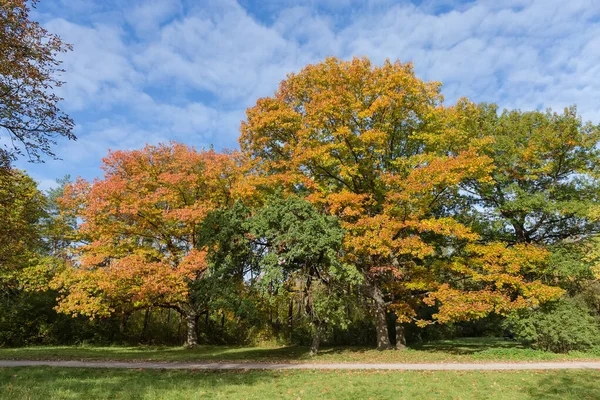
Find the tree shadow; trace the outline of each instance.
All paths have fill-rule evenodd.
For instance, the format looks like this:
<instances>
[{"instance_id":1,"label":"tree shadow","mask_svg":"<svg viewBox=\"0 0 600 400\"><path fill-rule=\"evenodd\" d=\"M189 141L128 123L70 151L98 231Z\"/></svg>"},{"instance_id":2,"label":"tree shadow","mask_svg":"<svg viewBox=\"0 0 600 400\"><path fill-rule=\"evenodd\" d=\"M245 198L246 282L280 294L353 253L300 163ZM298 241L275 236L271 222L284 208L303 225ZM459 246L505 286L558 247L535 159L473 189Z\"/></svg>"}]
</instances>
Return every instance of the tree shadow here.
<instances>
[{"instance_id":1,"label":"tree shadow","mask_svg":"<svg viewBox=\"0 0 600 400\"><path fill-rule=\"evenodd\" d=\"M249 387L265 380L274 380L284 372L270 371L201 371L197 370L185 371L159 370L95 369L33 367L23 368L0 368L0 398L22 399L53 398L91 399L110 399L175 398L180 393L192 393L201 394L204 390L208 399L213 393L226 394L230 392L239 394L241 387Z\"/></svg>"},{"instance_id":2,"label":"tree shadow","mask_svg":"<svg viewBox=\"0 0 600 400\"><path fill-rule=\"evenodd\" d=\"M498 338L463 338L458 340L445 340L423 343L410 346L413 350L437 353L444 353L456 355L469 355L491 350L504 349L524 349L527 347L521 343L514 341L509 341Z\"/></svg>"},{"instance_id":3,"label":"tree shadow","mask_svg":"<svg viewBox=\"0 0 600 400\"><path fill-rule=\"evenodd\" d=\"M525 389L531 398L540 399L595 399L600 399L600 384L598 384L598 376L596 370L592 371L590 370L583 373L571 373L563 371L559 373L553 374L537 382L535 386Z\"/></svg>"},{"instance_id":4,"label":"tree shadow","mask_svg":"<svg viewBox=\"0 0 600 400\"><path fill-rule=\"evenodd\" d=\"M0 349L0 358L7 359L59 359L118 360L178 361L251 361L264 362L309 361L315 359L309 356L309 346L258 347L211 345L202 345L192 349L181 347L158 346L104 347L85 346L79 347L36 347L13 349ZM468 355L493 350L514 349L525 349L523 345L517 342L491 338L464 338L462 339L430 342L409 346L410 350L427 353L455 355ZM349 359L360 360L361 354L375 351L373 347L339 346L332 347L323 346L320 350L316 360L337 359L336 355L347 355Z\"/></svg>"}]
</instances>

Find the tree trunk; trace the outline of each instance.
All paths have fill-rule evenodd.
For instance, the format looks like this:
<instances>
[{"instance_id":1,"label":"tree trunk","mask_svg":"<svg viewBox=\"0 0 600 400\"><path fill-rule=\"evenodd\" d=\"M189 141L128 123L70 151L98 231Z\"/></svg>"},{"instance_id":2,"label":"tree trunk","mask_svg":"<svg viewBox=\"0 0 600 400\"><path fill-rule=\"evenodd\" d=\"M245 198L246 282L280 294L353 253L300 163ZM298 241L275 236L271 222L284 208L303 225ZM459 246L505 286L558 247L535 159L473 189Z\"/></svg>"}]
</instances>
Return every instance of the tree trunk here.
<instances>
[{"instance_id":1,"label":"tree trunk","mask_svg":"<svg viewBox=\"0 0 600 400\"><path fill-rule=\"evenodd\" d=\"M185 315L187 326L187 335L185 345L188 348L197 346L198 342L197 341L197 323L198 319L196 313L190 312Z\"/></svg>"},{"instance_id":2,"label":"tree trunk","mask_svg":"<svg viewBox=\"0 0 600 400\"><path fill-rule=\"evenodd\" d=\"M309 356L313 356L317 354L320 346L321 339L323 328L322 324L319 322L313 322L315 330L314 332L310 350L309 355Z\"/></svg>"},{"instance_id":3,"label":"tree trunk","mask_svg":"<svg viewBox=\"0 0 600 400\"><path fill-rule=\"evenodd\" d=\"M148 309L146 309L144 317L144 319L142 331L140 336L140 340L141 342L145 341L146 337L146 333L150 317L150 310Z\"/></svg>"},{"instance_id":4,"label":"tree trunk","mask_svg":"<svg viewBox=\"0 0 600 400\"><path fill-rule=\"evenodd\" d=\"M291 298L289 303L288 312L288 328L290 340L292 339L293 335L293 314L294 310L293 305L293 298Z\"/></svg>"},{"instance_id":5,"label":"tree trunk","mask_svg":"<svg viewBox=\"0 0 600 400\"><path fill-rule=\"evenodd\" d=\"M127 324L129 317L129 313L122 312L121 319L120 323L119 328L120 333L123 335L126 333L127 329Z\"/></svg>"},{"instance_id":6,"label":"tree trunk","mask_svg":"<svg viewBox=\"0 0 600 400\"><path fill-rule=\"evenodd\" d=\"M396 320L395 328L396 338L396 349L399 350L405 350L406 348L405 329L404 324Z\"/></svg>"},{"instance_id":7,"label":"tree trunk","mask_svg":"<svg viewBox=\"0 0 600 400\"><path fill-rule=\"evenodd\" d=\"M374 301L375 309L374 309L376 320L377 350L389 350L393 348L390 341L387 323L387 306L382 292L380 288L371 282L367 282L367 288L370 296Z\"/></svg>"},{"instance_id":8,"label":"tree trunk","mask_svg":"<svg viewBox=\"0 0 600 400\"><path fill-rule=\"evenodd\" d=\"M178 341L181 340L181 329L183 321L183 316L184 315L180 314L180 318L178 326L177 335L177 339Z\"/></svg>"},{"instance_id":9,"label":"tree trunk","mask_svg":"<svg viewBox=\"0 0 600 400\"><path fill-rule=\"evenodd\" d=\"M376 311L375 309L376 317L377 346L377 350L389 350L393 348L390 341L388 329L387 324L387 311L385 305L376 304Z\"/></svg>"}]
</instances>

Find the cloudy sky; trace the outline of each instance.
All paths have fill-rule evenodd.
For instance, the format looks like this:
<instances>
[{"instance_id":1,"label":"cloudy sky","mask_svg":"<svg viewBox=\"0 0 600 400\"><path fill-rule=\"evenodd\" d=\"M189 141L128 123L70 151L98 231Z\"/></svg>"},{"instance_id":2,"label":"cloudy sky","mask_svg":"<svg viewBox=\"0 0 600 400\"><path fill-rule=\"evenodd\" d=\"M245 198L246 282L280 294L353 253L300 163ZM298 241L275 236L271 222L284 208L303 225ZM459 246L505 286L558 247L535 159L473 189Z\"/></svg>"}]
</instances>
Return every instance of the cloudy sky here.
<instances>
[{"instance_id":1,"label":"cloudy sky","mask_svg":"<svg viewBox=\"0 0 600 400\"><path fill-rule=\"evenodd\" d=\"M575 103L585 119L600 123L600 0L413 1L362 0L41 0L33 16L48 29L74 45L74 51L64 56L65 85L59 94L65 99L62 107L76 120L78 141L61 141L55 151L62 161L47 160L42 166L20 162L16 166L26 169L44 189L53 186L54 179L69 174L90 179L100 174L99 164L109 149L131 149L174 139L198 147L236 148L240 122L244 117L244 111L260 97L272 94L286 74L332 55L346 59L356 56L367 56L377 64L387 59L414 62L416 72L423 79L444 82L443 92L448 103L465 96L476 102L496 102L502 107L528 109L558 109Z\"/></svg>"}]
</instances>

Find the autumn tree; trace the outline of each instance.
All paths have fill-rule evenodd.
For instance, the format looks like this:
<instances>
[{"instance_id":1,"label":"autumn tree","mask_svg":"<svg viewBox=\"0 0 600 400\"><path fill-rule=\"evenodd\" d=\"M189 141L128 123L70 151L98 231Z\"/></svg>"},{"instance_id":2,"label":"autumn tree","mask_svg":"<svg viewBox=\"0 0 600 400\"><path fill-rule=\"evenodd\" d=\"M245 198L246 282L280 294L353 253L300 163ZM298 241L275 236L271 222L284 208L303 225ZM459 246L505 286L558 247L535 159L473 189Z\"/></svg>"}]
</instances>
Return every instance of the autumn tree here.
<instances>
[{"instance_id":1,"label":"autumn tree","mask_svg":"<svg viewBox=\"0 0 600 400\"><path fill-rule=\"evenodd\" d=\"M70 50L71 46L65 43L56 35L52 34L30 19L30 9L25 0L0 0L0 138L7 138L12 146L0 149L0 161L5 167L17 155L26 153L30 161L39 161L42 155L55 156L51 148L57 137L75 138L73 132L73 121L57 106L61 99L53 91L64 83L58 78L62 71L58 55ZM38 1L34 0L29 3L34 5Z\"/></svg>"},{"instance_id":2,"label":"autumn tree","mask_svg":"<svg viewBox=\"0 0 600 400\"><path fill-rule=\"evenodd\" d=\"M385 62L382 66L373 66L368 59L354 59L348 63L331 57L324 62L306 67L299 74L289 74L274 96L261 99L247 111L247 120L243 122L240 143L243 151L251 160L254 173L262 184L283 185L288 192L305 193L308 200L329 213L339 217L346 232L344 243L346 262L352 262L362 274L365 292L372 300L376 323L378 349L391 348L385 314L392 307L401 323L442 323L481 317L493 312L501 313L560 296L560 290L528 279L526 271L539 268L546 262L547 254L536 246L523 245L517 253L501 242L482 245L476 232L455 218L450 211L459 197L460 184L466 181L488 182L494 161L484 151L493 141L467 128L472 122L465 116L476 106L462 99L455 107L443 107L439 83L422 81L416 77L411 64ZM431 321L418 320L416 308L424 304L438 308ZM530 255L528 264L520 265L518 258Z\"/></svg>"},{"instance_id":3,"label":"autumn tree","mask_svg":"<svg viewBox=\"0 0 600 400\"><path fill-rule=\"evenodd\" d=\"M23 271L35 266L43 244L42 237L41 221L45 215L45 199L43 194L39 191L35 182L23 172L16 169L0 170L0 222L0 272L0 289L3 295L9 295L14 291L20 289Z\"/></svg>"},{"instance_id":4,"label":"autumn tree","mask_svg":"<svg viewBox=\"0 0 600 400\"><path fill-rule=\"evenodd\" d=\"M527 243L552 244L567 238L582 237L600 233L600 226L593 215L600 200L600 127L589 123L583 123L575 107L565 109L563 113L534 111L524 112L518 110L498 112L497 106L490 104L482 104L464 116L473 122L465 127L475 134L492 138L494 143L485 152L493 161L494 169L487 181L466 180L461 185L463 192L480 211L476 213L484 235L489 240L500 240L512 243Z\"/></svg>"},{"instance_id":5,"label":"autumn tree","mask_svg":"<svg viewBox=\"0 0 600 400\"><path fill-rule=\"evenodd\" d=\"M207 249L198 242L198 229L211 211L231 205L234 199L232 193L238 179L236 162L233 155L216 153L212 151L198 151L181 144L172 143L167 145L147 146L142 150L110 152L103 162L104 177L90 182L80 179L65 188L65 194L61 201L64 210L80 219L79 238L84 244L76 248L79 264L62 275L54 284L61 288L62 296L58 307L62 312L93 317L107 316L119 310L123 311L152 307L166 307L178 311L187 321L187 346L197 344L197 318L205 306L194 289L203 277L207 267Z\"/></svg>"},{"instance_id":6,"label":"autumn tree","mask_svg":"<svg viewBox=\"0 0 600 400\"><path fill-rule=\"evenodd\" d=\"M551 253L551 261L547 269L541 272L540 277L547 281L557 281L573 294L582 290L582 286L593 280L593 267L590 261L593 256L596 238L600 230L597 205L600 199L600 164L599 159L600 127L591 123L584 123L574 107L567 108L562 112L505 110L500 113L497 106L492 104L482 104L464 116L472 122L466 128L493 139L493 145L487 149L487 154L493 161L495 167L488 182L465 181L462 185L462 193L465 199L467 221L471 222L486 240L500 240L510 243L533 243L547 248Z\"/></svg>"}]
</instances>

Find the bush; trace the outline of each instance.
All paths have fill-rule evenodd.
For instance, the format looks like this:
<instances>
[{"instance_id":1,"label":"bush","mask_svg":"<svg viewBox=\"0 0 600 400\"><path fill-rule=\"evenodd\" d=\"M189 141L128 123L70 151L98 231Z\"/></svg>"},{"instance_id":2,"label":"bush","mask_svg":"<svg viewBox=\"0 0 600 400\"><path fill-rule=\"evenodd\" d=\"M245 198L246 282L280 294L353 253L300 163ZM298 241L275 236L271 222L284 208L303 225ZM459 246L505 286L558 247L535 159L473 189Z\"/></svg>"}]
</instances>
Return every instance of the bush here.
<instances>
[{"instance_id":1,"label":"bush","mask_svg":"<svg viewBox=\"0 0 600 400\"><path fill-rule=\"evenodd\" d=\"M560 353L566 353L572 350L586 350L599 343L600 331L597 318L591 315L591 310L581 301L571 298L564 298L559 301L547 304L535 309L523 310L508 317L504 323L505 327L513 333L516 338L530 344L533 348Z\"/></svg>"}]
</instances>

